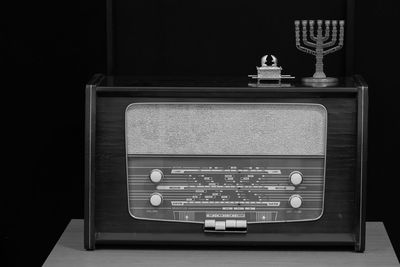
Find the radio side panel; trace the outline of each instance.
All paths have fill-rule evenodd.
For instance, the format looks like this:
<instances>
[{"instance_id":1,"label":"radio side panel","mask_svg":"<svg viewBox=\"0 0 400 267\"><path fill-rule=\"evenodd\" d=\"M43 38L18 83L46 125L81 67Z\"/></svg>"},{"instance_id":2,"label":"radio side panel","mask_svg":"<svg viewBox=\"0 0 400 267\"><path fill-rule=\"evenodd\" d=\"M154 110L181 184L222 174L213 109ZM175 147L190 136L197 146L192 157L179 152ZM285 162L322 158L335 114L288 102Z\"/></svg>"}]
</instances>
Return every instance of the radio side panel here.
<instances>
[{"instance_id":1,"label":"radio side panel","mask_svg":"<svg viewBox=\"0 0 400 267\"><path fill-rule=\"evenodd\" d=\"M341 244L354 245L356 237L356 228L359 224L357 215L358 203L356 186L360 185L357 180L357 93L322 93L297 95L293 94L278 94L259 93L250 98L248 94L222 94L214 93L212 98L206 98L204 94L189 92L179 94L157 93L157 98L143 92L138 91L125 94L98 93L96 98L95 137L94 161L95 179L90 181L95 194L89 205L93 211L91 219L95 234L89 234L96 238L96 243L121 242L135 243L155 241L173 243L194 243L198 244L211 242L229 244L233 241L244 245L248 243L281 244L309 243L314 244ZM198 224L136 220L129 215L126 185L126 158L124 125L125 121L125 113L127 106L133 103L148 102L183 102L218 102L305 103L314 103L323 105L327 109L328 115L325 201L324 214L318 221L250 225L246 234L223 235L204 233L202 225Z\"/></svg>"}]
</instances>

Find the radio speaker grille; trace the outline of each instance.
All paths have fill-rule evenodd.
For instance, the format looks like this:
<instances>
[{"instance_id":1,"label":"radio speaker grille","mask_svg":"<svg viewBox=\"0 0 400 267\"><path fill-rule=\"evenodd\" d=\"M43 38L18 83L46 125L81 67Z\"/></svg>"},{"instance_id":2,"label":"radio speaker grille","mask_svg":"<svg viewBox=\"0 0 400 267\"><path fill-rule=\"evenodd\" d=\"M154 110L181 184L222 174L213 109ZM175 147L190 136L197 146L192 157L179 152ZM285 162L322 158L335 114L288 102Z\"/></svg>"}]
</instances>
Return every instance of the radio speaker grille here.
<instances>
[{"instance_id":1,"label":"radio speaker grille","mask_svg":"<svg viewBox=\"0 0 400 267\"><path fill-rule=\"evenodd\" d=\"M128 154L156 154L165 155L169 154L190 155L325 155L326 139L327 113L325 108L319 104L249 103L167 103L136 103L129 105L126 111L126 142Z\"/></svg>"}]
</instances>

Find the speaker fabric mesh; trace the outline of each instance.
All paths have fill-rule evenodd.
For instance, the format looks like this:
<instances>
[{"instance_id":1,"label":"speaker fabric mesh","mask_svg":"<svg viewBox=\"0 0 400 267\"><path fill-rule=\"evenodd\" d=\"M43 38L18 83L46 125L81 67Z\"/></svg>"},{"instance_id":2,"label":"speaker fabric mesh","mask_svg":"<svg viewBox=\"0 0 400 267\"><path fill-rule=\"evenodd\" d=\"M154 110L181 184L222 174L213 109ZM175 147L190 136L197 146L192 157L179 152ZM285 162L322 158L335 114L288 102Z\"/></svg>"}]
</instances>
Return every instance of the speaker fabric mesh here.
<instances>
[{"instance_id":1,"label":"speaker fabric mesh","mask_svg":"<svg viewBox=\"0 0 400 267\"><path fill-rule=\"evenodd\" d=\"M126 112L126 142L128 154L134 154L215 155L325 155L327 115L326 109L321 105L314 104L274 103L164 103L135 103L128 106Z\"/></svg>"}]
</instances>

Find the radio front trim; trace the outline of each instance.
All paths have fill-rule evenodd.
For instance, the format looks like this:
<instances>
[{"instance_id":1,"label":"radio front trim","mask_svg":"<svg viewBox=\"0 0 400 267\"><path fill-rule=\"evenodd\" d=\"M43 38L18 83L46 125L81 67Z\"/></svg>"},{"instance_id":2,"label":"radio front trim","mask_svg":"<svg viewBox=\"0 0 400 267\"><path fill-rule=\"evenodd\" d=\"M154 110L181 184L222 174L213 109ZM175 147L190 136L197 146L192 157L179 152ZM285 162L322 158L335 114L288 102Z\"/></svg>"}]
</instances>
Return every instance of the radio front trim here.
<instances>
[{"instance_id":1,"label":"radio front trim","mask_svg":"<svg viewBox=\"0 0 400 267\"><path fill-rule=\"evenodd\" d=\"M187 154L130 154L126 144L127 187L129 213L134 219L147 220L205 224L204 231L221 231L244 232L248 224L297 222L318 220L323 215L324 205L325 184L327 111L322 105L311 103L246 103L158 102L146 103L142 102L129 105L126 110L135 105L154 105L158 104L167 105L250 105L281 106L288 105L295 107L319 106L323 108L325 116L325 121L323 125L324 153L320 155L207 155ZM126 131L128 131L128 118L126 117ZM126 141L130 136L126 133Z\"/></svg>"}]
</instances>

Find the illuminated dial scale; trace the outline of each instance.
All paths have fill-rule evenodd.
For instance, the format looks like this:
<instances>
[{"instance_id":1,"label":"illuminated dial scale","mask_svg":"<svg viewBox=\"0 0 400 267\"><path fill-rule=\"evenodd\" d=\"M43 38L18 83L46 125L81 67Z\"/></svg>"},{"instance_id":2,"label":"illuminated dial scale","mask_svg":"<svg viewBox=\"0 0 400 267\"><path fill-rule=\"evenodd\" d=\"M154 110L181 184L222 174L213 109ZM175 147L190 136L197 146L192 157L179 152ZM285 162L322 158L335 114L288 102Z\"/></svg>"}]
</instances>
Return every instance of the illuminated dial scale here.
<instances>
[{"instance_id":1,"label":"illuminated dial scale","mask_svg":"<svg viewBox=\"0 0 400 267\"><path fill-rule=\"evenodd\" d=\"M292 156L260 158L209 158L183 157L159 158L130 156L128 160L128 183L129 211L132 217L139 219L203 223L207 220L245 220L249 223L262 223L300 221L315 220L322 216L323 210L323 199L325 179L324 167L325 161L324 157L316 156ZM193 167L196 163L204 166L216 164L212 167ZM236 165L224 165L229 162ZM249 163L254 166L245 165Z\"/></svg>"},{"instance_id":2,"label":"illuminated dial scale","mask_svg":"<svg viewBox=\"0 0 400 267\"><path fill-rule=\"evenodd\" d=\"M205 172L210 173L239 173L244 174L248 173L248 175L242 176L240 180L249 180L249 178L254 177L253 173L281 174L281 170L270 170L258 169L260 168L246 170L233 168L231 169L220 169L216 168L214 169L173 169L170 174L177 174ZM266 188L272 190L278 190L280 186L276 186L246 185L245 186L239 185L236 186L232 185L225 185L219 186L214 184L211 177L207 177L204 175L199 175L205 180L209 180L212 185L186 186L157 186L158 189L184 190L187 189L200 188L221 189L226 190L249 189L247 190ZM238 204L242 203L257 204L261 201L236 201L233 203L230 201L224 201L227 197L217 193L210 195L208 199L214 199L215 197L221 195L222 200L216 203L221 204ZM292 185L297 186L301 184L303 179L302 172L294 171L288 177L289 181ZM164 176L162 171L158 169L153 169L148 176L153 183L160 183ZM302 199L300 195L296 194L290 196L288 200L291 207L296 209L301 207ZM162 199L162 195L159 193L153 193L149 199L151 205L156 207L161 205ZM229 174L224 176L227 181L232 180L232 175ZM185 203L195 203L200 201L194 201L193 198ZM212 203L210 200L208 203ZM205 196L206 200L207 196Z\"/></svg>"}]
</instances>

